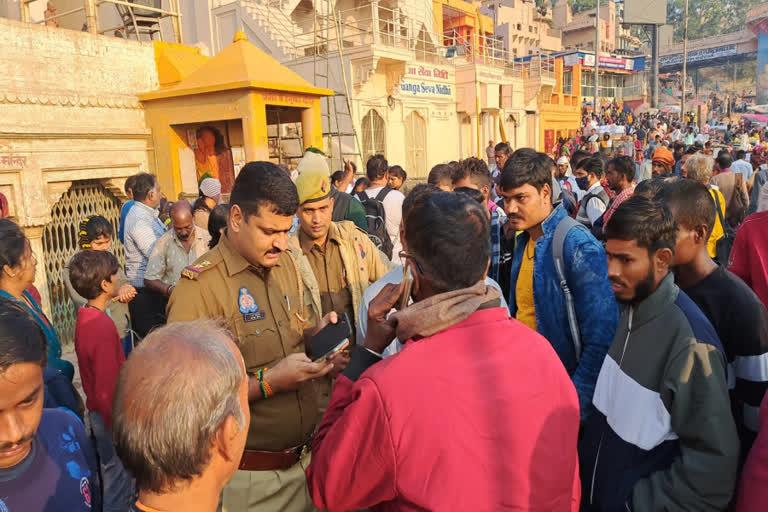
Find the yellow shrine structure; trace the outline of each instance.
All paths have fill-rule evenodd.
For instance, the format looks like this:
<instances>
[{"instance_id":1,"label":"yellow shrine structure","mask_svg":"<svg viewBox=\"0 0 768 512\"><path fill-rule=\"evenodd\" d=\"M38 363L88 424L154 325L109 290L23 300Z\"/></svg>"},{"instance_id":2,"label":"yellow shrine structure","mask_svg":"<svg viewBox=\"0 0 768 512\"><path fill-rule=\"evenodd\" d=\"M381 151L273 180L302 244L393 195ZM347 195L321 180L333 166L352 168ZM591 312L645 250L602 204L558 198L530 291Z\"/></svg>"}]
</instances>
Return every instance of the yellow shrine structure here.
<instances>
[{"instance_id":1,"label":"yellow shrine structure","mask_svg":"<svg viewBox=\"0 0 768 512\"><path fill-rule=\"evenodd\" d=\"M333 94L333 90L317 88L249 42L243 32L239 30L231 44L212 58L205 57L195 48L169 43L155 42L155 57L160 87L156 90L138 95L144 107L146 122L151 131L154 145L155 167L163 192L169 198L197 195L198 188L200 153L198 143L201 128L209 128L216 133L217 151L231 152L230 166L219 156L219 178L226 193L244 162L269 159L268 125L277 125L278 130L288 125L292 127L303 148L311 146L322 147L321 98Z\"/></svg>"}]
</instances>

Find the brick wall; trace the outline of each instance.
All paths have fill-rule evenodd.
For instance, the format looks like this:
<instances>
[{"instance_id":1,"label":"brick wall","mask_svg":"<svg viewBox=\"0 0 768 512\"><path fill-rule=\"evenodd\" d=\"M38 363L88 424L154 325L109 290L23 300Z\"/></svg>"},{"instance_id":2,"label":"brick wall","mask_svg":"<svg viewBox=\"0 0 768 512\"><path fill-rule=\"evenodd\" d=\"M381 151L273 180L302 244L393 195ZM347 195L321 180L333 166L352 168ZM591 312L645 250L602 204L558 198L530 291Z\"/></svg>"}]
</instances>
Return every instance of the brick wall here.
<instances>
[{"instance_id":1,"label":"brick wall","mask_svg":"<svg viewBox=\"0 0 768 512\"><path fill-rule=\"evenodd\" d=\"M50 313L53 306L62 307L61 298L50 290L56 286L46 271L46 259L58 265L43 239L45 228L52 220L52 208L73 183L82 180L96 180L114 195L121 197L125 178L140 171L154 171L154 159L151 136L137 94L158 88L158 81L152 44L64 29L33 25L0 18L0 190L9 200L11 217L24 228L38 260L35 283L42 294L44 308ZM74 210L67 222L78 223L83 213Z\"/></svg>"},{"instance_id":2,"label":"brick wall","mask_svg":"<svg viewBox=\"0 0 768 512\"><path fill-rule=\"evenodd\" d=\"M69 129L80 131L93 129L99 132L144 129L144 122L136 94L157 88L158 83L152 44L69 30L26 24L0 18L0 107L0 131L43 131Z\"/></svg>"}]
</instances>

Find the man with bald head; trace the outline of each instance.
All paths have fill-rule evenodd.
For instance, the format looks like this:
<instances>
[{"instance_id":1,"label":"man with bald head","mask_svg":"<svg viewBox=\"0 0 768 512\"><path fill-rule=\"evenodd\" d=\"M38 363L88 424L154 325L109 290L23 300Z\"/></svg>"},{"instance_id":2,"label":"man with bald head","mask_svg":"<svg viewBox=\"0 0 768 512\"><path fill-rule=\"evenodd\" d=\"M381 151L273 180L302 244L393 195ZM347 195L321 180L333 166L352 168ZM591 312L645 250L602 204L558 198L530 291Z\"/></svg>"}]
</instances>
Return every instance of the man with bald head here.
<instances>
[{"instance_id":1,"label":"man with bald head","mask_svg":"<svg viewBox=\"0 0 768 512\"><path fill-rule=\"evenodd\" d=\"M185 267L190 265L209 249L210 234L194 224L190 204L185 201L178 201L171 206L170 212L172 228L156 241L151 253L144 278L145 287L164 297L169 297L174 287L178 282Z\"/></svg>"},{"instance_id":2,"label":"man with bald head","mask_svg":"<svg viewBox=\"0 0 768 512\"><path fill-rule=\"evenodd\" d=\"M144 290L149 295L146 308L141 320L144 326L140 335L145 335L150 329L166 322L166 306L172 291L180 279L182 271L209 250L210 234L205 230L195 225L190 204L185 201L178 201L170 207L171 228L155 242L150 254L144 277Z\"/></svg>"},{"instance_id":3,"label":"man with bald head","mask_svg":"<svg viewBox=\"0 0 768 512\"><path fill-rule=\"evenodd\" d=\"M176 322L152 332L132 354L121 370L116 387L113 411L113 437L118 454L126 468L136 479L138 499L130 511L161 511L212 512L217 509L221 491L237 469L245 446L250 423L248 400L248 379L243 359L229 332L212 321ZM169 368L185 370L169 372Z\"/></svg>"}]
</instances>

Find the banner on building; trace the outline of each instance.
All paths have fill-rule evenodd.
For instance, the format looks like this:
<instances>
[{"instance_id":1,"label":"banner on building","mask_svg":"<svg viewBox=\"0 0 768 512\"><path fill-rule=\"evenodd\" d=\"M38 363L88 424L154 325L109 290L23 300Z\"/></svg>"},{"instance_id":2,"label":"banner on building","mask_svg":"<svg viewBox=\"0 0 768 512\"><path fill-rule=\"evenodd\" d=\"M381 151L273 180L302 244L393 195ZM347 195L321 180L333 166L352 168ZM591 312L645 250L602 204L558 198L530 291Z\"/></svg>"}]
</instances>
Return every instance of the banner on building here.
<instances>
[{"instance_id":1,"label":"banner on building","mask_svg":"<svg viewBox=\"0 0 768 512\"><path fill-rule=\"evenodd\" d=\"M402 94L417 96L445 97L451 97L453 93L453 88L451 85L430 83L426 82L413 82L405 80L402 80L400 86L400 90Z\"/></svg>"},{"instance_id":2,"label":"banner on building","mask_svg":"<svg viewBox=\"0 0 768 512\"><path fill-rule=\"evenodd\" d=\"M629 71L635 70L635 59L630 59L618 57L600 56L599 59L599 67L602 69L607 69ZM594 54L579 54L583 56L583 62L585 67L594 67L595 63L595 58Z\"/></svg>"},{"instance_id":3,"label":"banner on building","mask_svg":"<svg viewBox=\"0 0 768 512\"><path fill-rule=\"evenodd\" d=\"M687 55L687 63L703 62L723 57L733 56L738 54L738 48L736 44L700 50L690 51ZM662 67L682 65L683 61L683 54L675 54L673 55L661 56L658 64Z\"/></svg>"},{"instance_id":4,"label":"banner on building","mask_svg":"<svg viewBox=\"0 0 768 512\"><path fill-rule=\"evenodd\" d=\"M567 67L571 67L579 64L580 59L580 55L577 53L573 54L569 54L564 56L564 66ZM594 64L594 59L593 62Z\"/></svg>"},{"instance_id":5,"label":"banner on building","mask_svg":"<svg viewBox=\"0 0 768 512\"><path fill-rule=\"evenodd\" d=\"M402 78L399 88L402 95L406 95L419 97L450 98L454 97L455 83L455 73L453 69L448 67L414 63L416 64L407 64L403 80Z\"/></svg>"}]
</instances>

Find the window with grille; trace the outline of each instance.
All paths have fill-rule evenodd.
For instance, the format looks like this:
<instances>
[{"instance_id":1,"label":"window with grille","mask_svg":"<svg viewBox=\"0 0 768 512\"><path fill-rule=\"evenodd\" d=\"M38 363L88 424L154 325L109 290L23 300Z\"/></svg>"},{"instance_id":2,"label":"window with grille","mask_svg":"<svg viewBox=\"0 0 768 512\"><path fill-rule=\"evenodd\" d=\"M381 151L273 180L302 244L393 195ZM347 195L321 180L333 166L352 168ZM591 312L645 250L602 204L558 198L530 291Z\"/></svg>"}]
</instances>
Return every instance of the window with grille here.
<instances>
[{"instance_id":1,"label":"window with grille","mask_svg":"<svg viewBox=\"0 0 768 512\"><path fill-rule=\"evenodd\" d=\"M427 177L426 164L426 123L423 117L417 112L412 112L406 117L405 136L405 144L407 157L406 168L407 173L416 177Z\"/></svg>"},{"instance_id":2,"label":"window with grille","mask_svg":"<svg viewBox=\"0 0 768 512\"><path fill-rule=\"evenodd\" d=\"M361 122L363 153L363 163L367 162L370 157L377 154L382 154L386 156L386 127L383 118L375 110L370 109Z\"/></svg>"}]
</instances>

